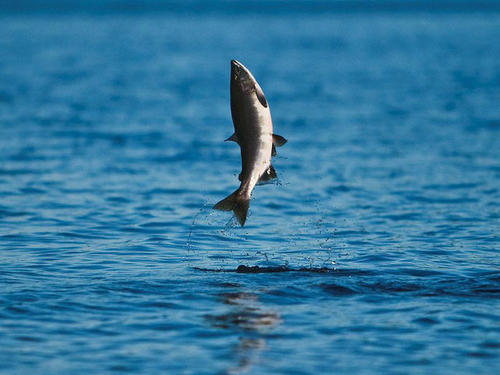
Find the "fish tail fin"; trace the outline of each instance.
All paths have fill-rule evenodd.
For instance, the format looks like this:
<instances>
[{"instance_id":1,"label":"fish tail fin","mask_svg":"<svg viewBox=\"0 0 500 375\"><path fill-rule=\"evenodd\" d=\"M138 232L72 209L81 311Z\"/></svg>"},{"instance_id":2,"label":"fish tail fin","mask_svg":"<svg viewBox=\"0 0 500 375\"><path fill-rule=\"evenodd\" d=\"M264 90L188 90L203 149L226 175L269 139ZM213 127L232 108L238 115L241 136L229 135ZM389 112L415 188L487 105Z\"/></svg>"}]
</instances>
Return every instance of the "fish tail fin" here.
<instances>
[{"instance_id":1,"label":"fish tail fin","mask_svg":"<svg viewBox=\"0 0 500 375\"><path fill-rule=\"evenodd\" d=\"M239 190L237 190L224 199L215 204L213 208L217 210L228 211L233 211L239 222L241 226L244 226L246 220L247 214L249 207L250 199L243 196L239 194Z\"/></svg>"}]
</instances>

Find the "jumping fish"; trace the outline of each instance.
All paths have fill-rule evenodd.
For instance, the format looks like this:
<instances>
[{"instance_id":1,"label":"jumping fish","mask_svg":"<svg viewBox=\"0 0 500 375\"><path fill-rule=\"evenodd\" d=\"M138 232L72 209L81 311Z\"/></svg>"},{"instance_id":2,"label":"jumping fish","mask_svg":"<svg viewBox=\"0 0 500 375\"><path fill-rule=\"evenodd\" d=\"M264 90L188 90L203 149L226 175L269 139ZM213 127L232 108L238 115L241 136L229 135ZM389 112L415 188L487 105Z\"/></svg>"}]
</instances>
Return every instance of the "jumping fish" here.
<instances>
[{"instance_id":1,"label":"jumping fish","mask_svg":"<svg viewBox=\"0 0 500 375\"><path fill-rule=\"evenodd\" d=\"M242 63L232 59L231 66L230 93L232 118L235 131L226 141L233 141L239 144L241 150L242 170L239 176L241 183L239 188L227 197L216 204L213 208L218 210L233 211L242 227L245 223L252 191L257 183L265 182L277 177L276 172L271 163L271 157L276 154L275 146L281 146L287 142L285 138L273 133L273 127L269 105L260 86L249 70Z\"/></svg>"}]
</instances>

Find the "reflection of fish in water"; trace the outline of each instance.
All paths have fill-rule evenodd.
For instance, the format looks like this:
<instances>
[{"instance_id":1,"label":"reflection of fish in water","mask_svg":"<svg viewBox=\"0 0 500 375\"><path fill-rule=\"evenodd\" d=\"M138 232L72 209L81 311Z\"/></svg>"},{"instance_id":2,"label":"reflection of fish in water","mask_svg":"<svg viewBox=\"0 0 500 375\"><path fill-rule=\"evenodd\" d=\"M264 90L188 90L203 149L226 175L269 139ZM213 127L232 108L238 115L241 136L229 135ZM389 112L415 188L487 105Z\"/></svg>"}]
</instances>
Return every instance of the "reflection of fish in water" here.
<instances>
[{"instance_id":1,"label":"reflection of fish in water","mask_svg":"<svg viewBox=\"0 0 500 375\"><path fill-rule=\"evenodd\" d=\"M260 86L248 69L236 60L231 60L231 79L230 83L231 99L231 110L235 133L227 139L238 143L241 149L242 170L239 176L241 183L237 190L214 206L215 209L234 212L241 225L245 223L251 195L256 183L265 182L277 177L276 172L271 164L271 156L276 154L275 146L281 146L286 143L286 139L278 135L273 134L273 128L269 105Z\"/></svg>"},{"instance_id":2,"label":"reflection of fish in water","mask_svg":"<svg viewBox=\"0 0 500 375\"><path fill-rule=\"evenodd\" d=\"M278 313L263 311L257 304L257 295L248 293L239 292L235 293L225 293L221 295L224 304L237 307L234 311L217 316L209 317L214 326L222 328L240 328L249 331L260 331L281 324L281 319Z\"/></svg>"},{"instance_id":3,"label":"reflection of fish in water","mask_svg":"<svg viewBox=\"0 0 500 375\"><path fill-rule=\"evenodd\" d=\"M205 316L213 327L227 330L236 333L240 336L238 344L233 347L235 364L229 368L223 373L232 374L240 374L249 372L254 364L258 362L261 352L267 349L265 334L281 324L282 320L279 314L271 311L266 311L259 301L257 294L240 291L221 293L219 296L222 303L229 307L229 311L216 315L211 315Z\"/></svg>"}]
</instances>

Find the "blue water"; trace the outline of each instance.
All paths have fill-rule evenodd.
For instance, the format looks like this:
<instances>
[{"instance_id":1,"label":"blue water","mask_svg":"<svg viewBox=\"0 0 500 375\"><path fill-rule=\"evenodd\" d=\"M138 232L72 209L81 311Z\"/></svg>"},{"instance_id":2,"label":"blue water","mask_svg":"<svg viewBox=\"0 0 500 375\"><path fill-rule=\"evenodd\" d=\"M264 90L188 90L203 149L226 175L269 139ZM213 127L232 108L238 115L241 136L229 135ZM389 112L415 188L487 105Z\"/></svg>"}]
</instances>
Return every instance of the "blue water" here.
<instances>
[{"instance_id":1,"label":"blue water","mask_svg":"<svg viewBox=\"0 0 500 375\"><path fill-rule=\"evenodd\" d=\"M81 10L13 9L0 13L0 374L24 374L494 374L500 371L500 14L494 6L468 11L450 6L399 9L325 6L311 9L307 5L263 7L216 3L199 11L194 7L128 10L118 8ZM211 206L237 188L240 161L238 145L222 141L233 133L229 105L229 60L236 57L251 69L268 96L276 132L289 139L273 161L280 181L255 188L247 224L241 229L229 213L211 211Z\"/></svg>"}]
</instances>

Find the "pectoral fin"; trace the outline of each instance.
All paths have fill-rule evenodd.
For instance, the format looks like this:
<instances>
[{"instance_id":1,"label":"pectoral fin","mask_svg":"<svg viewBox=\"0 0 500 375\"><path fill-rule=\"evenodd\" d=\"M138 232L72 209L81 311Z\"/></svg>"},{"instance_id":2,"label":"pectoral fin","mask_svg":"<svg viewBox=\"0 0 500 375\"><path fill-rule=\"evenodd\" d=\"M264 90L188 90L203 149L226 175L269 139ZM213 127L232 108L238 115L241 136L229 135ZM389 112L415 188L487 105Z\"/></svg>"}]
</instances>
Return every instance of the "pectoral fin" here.
<instances>
[{"instance_id":1,"label":"pectoral fin","mask_svg":"<svg viewBox=\"0 0 500 375\"><path fill-rule=\"evenodd\" d=\"M272 151L271 156L276 156L277 154L276 148L274 144L272 144Z\"/></svg>"},{"instance_id":2,"label":"pectoral fin","mask_svg":"<svg viewBox=\"0 0 500 375\"><path fill-rule=\"evenodd\" d=\"M285 138L279 135L275 134L273 134L273 144L279 147L283 146L287 141Z\"/></svg>"},{"instance_id":3,"label":"pectoral fin","mask_svg":"<svg viewBox=\"0 0 500 375\"><path fill-rule=\"evenodd\" d=\"M263 106L267 108L268 106L268 104L264 94L262 90L258 84L256 84L255 87L256 94L259 101Z\"/></svg>"},{"instance_id":4,"label":"pectoral fin","mask_svg":"<svg viewBox=\"0 0 500 375\"><path fill-rule=\"evenodd\" d=\"M273 166L271 164L268 169L266 171L260 178L258 182L259 184L264 183L277 178L277 174Z\"/></svg>"},{"instance_id":5,"label":"pectoral fin","mask_svg":"<svg viewBox=\"0 0 500 375\"><path fill-rule=\"evenodd\" d=\"M236 133L233 133L230 137L225 140L226 141L233 141L237 143L239 143L238 137L237 137Z\"/></svg>"}]
</instances>

